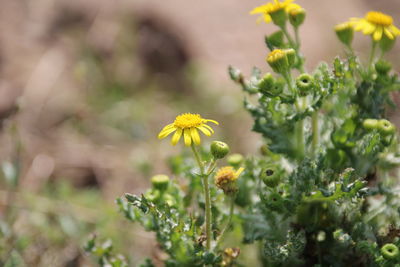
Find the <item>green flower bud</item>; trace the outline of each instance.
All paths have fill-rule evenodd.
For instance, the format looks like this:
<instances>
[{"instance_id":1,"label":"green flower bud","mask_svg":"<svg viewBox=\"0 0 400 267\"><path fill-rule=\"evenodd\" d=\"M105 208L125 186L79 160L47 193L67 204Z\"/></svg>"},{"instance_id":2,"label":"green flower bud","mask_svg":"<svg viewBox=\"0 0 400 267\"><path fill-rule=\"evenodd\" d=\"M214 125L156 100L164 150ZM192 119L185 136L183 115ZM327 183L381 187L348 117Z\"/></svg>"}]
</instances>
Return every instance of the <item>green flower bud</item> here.
<instances>
[{"instance_id":1,"label":"green flower bud","mask_svg":"<svg viewBox=\"0 0 400 267\"><path fill-rule=\"evenodd\" d=\"M282 47L284 44L284 36L283 32L279 30L273 33L267 37L266 38L266 42L275 47Z\"/></svg>"},{"instance_id":2,"label":"green flower bud","mask_svg":"<svg viewBox=\"0 0 400 267\"><path fill-rule=\"evenodd\" d=\"M389 260L396 259L398 258L400 254L399 253L399 249L396 245L391 243L387 243L380 249L381 253L384 258Z\"/></svg>"},{"instance_id":3,"label":"green flower bud","mask_svg":"<svg viewBox=\"0 0 400 267\"><path fill-rule=\"evenodd\" d=\"M147 191L144 196L145 196L146 199L152 202L155 202L159 200L160 196L161 195L159 190L155 189L151 189Z\"/></svg>"},{"instance_id":4,"label":"green flower bud","mask_svg":"<svg viewBox=\"0 0 400 267\"><path fill-rule=\"evenodd\" d=\"M274 49L267 57L267 62L275 72L283 74L290 70L290 69L293 65L296 57L296 54L294 49Z\"/></svg>"},{"instance_id":5,"label":"green flower bud","mask_svg":"<svg viewBox=\"0 0 400 267\"><path fill-rule=\"evenodd\" d=\"M271 17L274 24L278 26L283 27L285 25L287 17L285 9L282 8L268 14L271 16Z\"/></svg>"},{"instance_id":6,"label":"green flower bud","mask_svg":"<svg viewBox=\"0 0 400 267\"><path fill-rule=\"evenodd\" d=\"M230 155L227 159L228 164L232 166L237 167L242 164L243 160L244 162L244 157L240 154L237 153L235 154Z\"/></svg>"},{"instance_id":7,"label":"green flower bud","mask_svg":"<svg viewBox=\"0 0 400 267\"><path fill-rule=\"evenodd\" d=\"M271 74L267 73L260 81L258 85L259 89L260 92L265 95L269 97L274 97L278 96L282 93L284 86L284 81L280 80L275 80Z\"/></svg>"},{"instance_id":8,"label":"green flower bud","mask_svg":"<svg viewBox=\"0 0 400 267\"><path fill-rule=\"evenodd\" d=\"M229 146L225 143L220 141L213 141L210 147L211 153L215 159L221 159L225 157L229 152L230 150Z\"/></svg>"},{"instance_id":9,"label":"green flower bud","mask_svg":"<svg viewBox=\"0 0 400 267\"><path fill-rule=\"evenodd\" d=\"M168 194L164 194L163 196L163 200L167 205L171 207L176 205L177 204L175 198L171 195L167 193Z\"/></svg>"},{"instance_id":10,"label":"green flower bud","mask_svg":"<svg viewBox=\"0 0 400 267\"><path fill-rule=\"evenodd\" d=\"M279 193L275 192L272 192L272 193L268 195L267 200L266 206L275 211L282 211L284 207L284 201L282 197Z\"/></svg>"},{"instance_id":11,"label":"green flower bud","mask_svg":"<svg viewBox=\"0 0 400 267\"><path fill-rule=\"evenodd\" d=\"M264 183L266 185L273 188L278 186L280 182L281 175L281 171L277 168L273 166L268 166L261 171L261 176L260 176Z\"/></svg>"},{"instance_id":12,"label":"green flower bud","mask_svg":"<svg viewBox=\"0 0 400 267\"><path fill-rule=\"evenodd\" d=\"M304 22L306 15L306 11L302 8L293 8L289 10L289 20L292 26L296 28L300 26Z\"/></svg>"},{"instance_id":13,"label":"green flower bud","mask_svg":"<svg viewBox=\"0 0 400 267\"><path fill-rule=\"evenodd\" d=\"M354 30L351 24L346 22L347 23L343 23L336 25L334 29L339 40L344 44L348 46L350 46L352 42L354 34Z\"/></svg>"},{"instance_id":14,"label":"green flower bud","mask_svg":"<svg viewBox=\"0 0 400 267\"><path fill-rule=\"evenodd\" d=\"M160 190L161 192L165 191L168 187L169 183L169 177L166 175L159 174L161 175L156 175L151 178L151 181L153 188Z\"/></svg>"},{"instance_id":15,"label":"green flower bud","mask_svg":"<svg viewBox=\"0 0 400 267\"><path fill-rule=\"evenodd\" d=\"M374 119L365 119L363 122L363 126L366 130L370 131L374 130L378 128L378 120Z\"/></svg>"},{"instance_id":16,"label":"green flower bud","mask_svg":"<svg viewBox=\"0 0 400 267\"><path fill-rule=\"evenodd\" d=\"M386 36L386 34L384 34L383 33L382 38L379 42L379 45L382 51L382 52L386 52L392 49L396 41L396 38L391 39Z\"/></svg>"},{"instance_id":17,"label":"green flower bud","mask_svg":"<svg viewBox=\"0 0 400 267\"><path fill-rule=\"evenodd\" d=\"M314 87L315 86L314 82L314 78L310 75L306 73L302 73L304 74L299 75L296 80L296 85L298 89L300 95L304 96L308 94Z\"/></svg>"},{"instance_id":18,"label":"green flower bud","mask_svg":"<svg viewBox=\"0 0 400 267\"><path fill-rule=\"evenodd\" d=\"M395 133L396 129L394 125L389 121L385 119L382 119L378 121L378 131L384 136L391 135Z\"/></svg>"},{"instance_id":19,"label":"green flower bud","mask_svg":"<svg viewBox=\"0 0 400 267\"><path fill-rule=\"evenodd\" d=\"M391 63L385 60L379 59L375 64L375 70L376 70L378 74L384 75L388 74L392 67Z\"/></svg>"}]
</instances>

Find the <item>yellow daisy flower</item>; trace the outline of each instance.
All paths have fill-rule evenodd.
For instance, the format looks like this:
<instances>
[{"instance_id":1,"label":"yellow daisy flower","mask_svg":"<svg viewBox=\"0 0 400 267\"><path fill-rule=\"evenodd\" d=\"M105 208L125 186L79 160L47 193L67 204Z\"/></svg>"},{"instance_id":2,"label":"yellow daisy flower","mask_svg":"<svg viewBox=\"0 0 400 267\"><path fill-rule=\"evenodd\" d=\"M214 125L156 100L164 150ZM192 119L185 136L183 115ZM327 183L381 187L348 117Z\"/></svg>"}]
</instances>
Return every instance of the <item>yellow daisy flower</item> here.
<instances>
[{"instance_id":1,"label":"yellow daisy flower","mask_svg":"<svg viewBox=\"0 0 400 267\"><path fill-rule=\"evenodd\" d=\"M215 131L208 125L205 123L210 122L215 123L216 125L220 124L217 121L203 118L198 114L185 113L176 117L174 122L164 127L160 132L158 136L159 139L163 139L172 133L175 132L171 140L172 145L176 145L180 139L183 134L185 146L189 146L193 143L197 145L201 144L200 136L198 130L202 132L207 136L211 136Z\"/></svg>"},{"instance_id":2,"label":"yellow daisy flower","mask_svg":"<svg viewBox=\"0 0 400 267\"><path fill-rule=\"evenodd\" d=\"M263 14L257 20L258 23L262 21L263 20L267 23L271 22L272 20L270 14L285 8L286 13L293 9L301 9L301 6L297 4L291 3L295 0L286 0L283 2L278 1L280 0L274 0L274 2L272 3L268 3L257 7L253 9L250 13L251 15L256 14Z\"/></svg>"},{"instance_id":3,"label":"yellow daisy flower","mask_svg":"<svg viewBox=\"0 0 400 267\"><path fill-rule=\"evenodd\" d=\"M397 36L400 35L400 31L397 27L393 25L393 18L386 14L379 12L371 11L366 14L364 18L351 18L350 21L356 31L362 31L366 35L371 35L374 41L381 41L383 34L392 40Z\"/></svg>"}]
</instances>

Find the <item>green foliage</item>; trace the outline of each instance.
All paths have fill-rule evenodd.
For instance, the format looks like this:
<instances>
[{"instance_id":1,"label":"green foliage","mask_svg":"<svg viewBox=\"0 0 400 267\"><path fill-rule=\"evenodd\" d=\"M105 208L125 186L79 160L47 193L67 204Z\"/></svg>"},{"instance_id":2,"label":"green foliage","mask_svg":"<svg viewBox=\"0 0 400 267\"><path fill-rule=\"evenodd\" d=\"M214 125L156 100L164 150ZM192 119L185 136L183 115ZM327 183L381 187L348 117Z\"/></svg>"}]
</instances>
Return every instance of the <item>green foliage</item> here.
<instances>
[{"instance_id":1,"label":"green foliage","mask_svg":"<svg viewBox=\"0 0 400 267\"><path fill-rule=\"evenodd\" d=\"M210 152L192 145L195 161L191 160L186 153L171 157L168 162L174 177L162 190L155 185L140 196L128 194L116 201L122 214L130 221L139 223L147 230L155 233L159 247L165 254L162 260L166 266L251 266L258 264L265 266L395 266L400 264L398 249L400 242L400 204L396 180L389 171L399 166L399 145L395 127L385 116L392 105L391 92L399 90L400 82L397 74L392 73L390 64L373 56L365 65L352 50L350 39L345 42L348 51L344 59L336 57L331 64L321 63L311 72L305 73L297 30L305 18L305 10L290 13L291 21L283 8L271 13L272 21L280 30L265 37L266 47L272 51L267 61L276 73L264 73L258 68L253 68L249 78L231 65L228 70L231 79L238 84L246 95L242 104L254 121L253 130L262 136L264 143L260 154L244 158L240 155L227 156L228 166L216 172L216 181L239 190L231 194L225 194L215 186L208 184L219 162L229 151L225 148L221 156L216 152L217 148L214 142ZM249 247L258 252L257 260L245 254L239 258L239 251ZM293 39L286 26L290 21L296 35ZM152 261L146 260L143 266L152 266ZM386 45L381 52L388 51Z\"/></svg>"}]
</instances>

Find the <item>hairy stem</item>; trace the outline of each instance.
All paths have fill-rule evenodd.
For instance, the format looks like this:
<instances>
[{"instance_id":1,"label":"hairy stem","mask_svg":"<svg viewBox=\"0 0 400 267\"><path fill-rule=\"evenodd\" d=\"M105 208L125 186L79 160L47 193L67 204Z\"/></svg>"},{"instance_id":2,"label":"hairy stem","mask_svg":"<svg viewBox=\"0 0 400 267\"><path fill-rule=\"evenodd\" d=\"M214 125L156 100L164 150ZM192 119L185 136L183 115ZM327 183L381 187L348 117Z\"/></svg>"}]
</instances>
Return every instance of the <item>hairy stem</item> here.
<instances>
[{"instance_id":1,"label":"hairy stem","mask_svg":"<svg viewBox=\"0 0 400 267\"><path fill-rule=\"evenodd\" d=\"M206 246L207 250L210 250L211 246L211 215L212 217L211 210L211 200L209 187L208 178L211 171L215 166L215 161L212 162L208 171L206 172L205 173L204 166L204 165L196 148L194 144L192 143L191 147L194 154L197 162L199 166L203 184L204 191L205 205L205 212L206 234Z\"/></svg>"},{"instance_id":2,"label":"hairy stem","mask_svg":"<svg viewBox=\"0 0 400 267\"><path fill-rule=\"evenodd\" d=\"M232 221L232 219L234 212L234 203L236 195L230 197L230 207L229 212L228 219L227 223L221 232L221 233L217 241L217 244L215 248L217 248L222 240L223 240L225 236L227 231L231 225Z\"/></svg>"},{"instance_id":3,"label":"hairy stem","mask_svg":"<svg viewBox=\"0 0 400 267\"><path fill-rule=\"evenodd\" d=\"M316 154L317 147L319 142L319 126L318 115L318 111L314 111L312 115L312 153L314 157Z\"/></svg>"},{"instance_id":4,"label":"hairy stem","mask_svg":"<svg viewBox=\"0 0 400 267\"><path fill-rule=\"evenodd\" d=\"M372 39L372 44L370 54L369 56L368 69L369 72L372 72L373 66L372 66L374 61L376 49L378 42L377 42L373 40Z\"/></svg>"}]
</instances>

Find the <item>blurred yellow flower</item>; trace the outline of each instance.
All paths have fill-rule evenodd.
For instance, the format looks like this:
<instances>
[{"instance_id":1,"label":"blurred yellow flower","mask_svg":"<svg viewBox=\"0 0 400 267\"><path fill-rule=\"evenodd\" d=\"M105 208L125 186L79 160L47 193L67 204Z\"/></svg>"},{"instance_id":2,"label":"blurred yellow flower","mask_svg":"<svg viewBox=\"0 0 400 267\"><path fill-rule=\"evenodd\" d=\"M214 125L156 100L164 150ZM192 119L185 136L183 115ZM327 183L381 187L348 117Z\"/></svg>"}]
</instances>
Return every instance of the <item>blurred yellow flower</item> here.
<instances>
[{"instance_id":1,"label":"blurred yellow flower","mask_svg":"<svg viewBox=\"0 0 400 267\"><path fill-rule=\"evenodd\" d=\"M302 9L300 5L292 3L295 0L286 0L283 2L278 1L280 0L274 0L274 2L272 3L268 3L257 7L253 9L250 13L251 14L263 14L257 20L258 23L262 21L263 20L267 23L271 22L272 20L270 14L283 9L287 12L291 10L297 10Z\"/></svg>"},{"instance_id":2,"label":"blurred yellow flower","mask_svg":"<svg viewBox=\"0 0 400 267\"><path fill-rule=\"evenodd\" d=\"M373 11L369 11L364 18L351 18L349 23L351 23L356 31L362 31L366 35L371 35L374 41L381 41L383 34L387 36L391 40L395 39L396 36L400 35L400 31L397 27L393 25L393 18L386 14L379 12Z\"/></svg>"},{"instance_id":3,"label":"blurred yellow flower","mask_svg":"<svg viewBox=\"0 0 400 267\"><path fill-rule=\"evenodd\" d=\"M242 167L235 171L232 166L227 166L225 167L221 167L217 172L215 176L215 183L217 187L223 190L225 194L231 194L236 193L238 189L236 183L236 181L242 172L243 172L244 168Z\"/></svg>"},{"instance_id":4,"label":"blurred yellow flower","mask_svg":"<svg viewBox=\"0 0 400 267\"><path fill-rule=\"evenodd\" d=\"M199 114L184 113L176 117L174 122L165 126L160 132L158 136L159 139L163 139L172 133L175 132L171 140L172 145L176 145L180 139L183 134L185 146L189 146L193 143L197 145L201 144L200 136L198 130L202 132L207 136L211 136L214 132L212 128L205 123L210 122L217 124L220 124L216 121L202 118Z\"/></svg>"}]
</instances>

